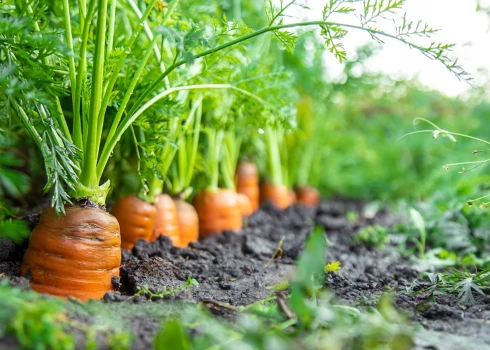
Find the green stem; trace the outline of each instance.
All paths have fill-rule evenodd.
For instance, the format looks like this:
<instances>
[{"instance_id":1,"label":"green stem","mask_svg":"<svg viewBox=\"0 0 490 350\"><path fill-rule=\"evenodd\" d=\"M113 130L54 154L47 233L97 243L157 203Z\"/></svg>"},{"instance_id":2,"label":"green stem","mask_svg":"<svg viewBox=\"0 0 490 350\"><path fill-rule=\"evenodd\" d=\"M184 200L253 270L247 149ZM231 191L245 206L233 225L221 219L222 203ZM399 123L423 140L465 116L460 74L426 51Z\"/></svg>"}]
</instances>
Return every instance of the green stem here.
<instances>
[{"instance_id":1,"label":"green stem","mask_svg":"<svg viewBox=\"0 0 490 350\"><path fill-rule=\"evenodd\" d=\"M233 0L233 10L234 18L236 21L240 21L241 19L241 0Z\"/></svg>"},{"instance_id":2,"label":"green stem","mask_svg":"<svg viewBox=\"0 0 490 350\"><path fill-rule=\"evenodd\" d=\"M126 106L128 103L139 80L145 68L146 63L148 60L152 53L152 48L155 44L158 38L156 36L148 46L138 69L135 73L131 81L121 102L110 128L107 138L108 142L114 138L114 134L116 134L117 130ZM97 178L100 180L103 170L102 168L101 173L97 172ZM102 152L101 158L103 158L104 152L106 148L105 146ZM99 118L103 118L103 115L99 115ZM111 148L111 154L114 148ZM98 130L102 132L102 129ZM100 132L100 138L102 135ZM127 126L129 127L132 123Z\"/></svg>"},{"instance_id":3,"label":"green stem","mask_svg":"<svg viewBox=\"0 0 490 350\"><path fill-rule=\"evenodd\" d=\"M84 28L86 15L87 15L87 11L86 0L79 0L78 2L79 14L80 20L80 24L81 28Z\"/></svg>"},{"instance_id":4,"label":"green stem","mask_svg":"<svg viewBox=\"0 0 490 350\"><path fill-rule=\"evenodd\" d=\"M146 20L157 0L152 0L148 5L146 11L141 17L126 46L124 51L119 58L114 70L106 85L104 96L102 101L99 115L102 117L105 115L107 108L112 97L113 90L120 73L124 66L125 61L127 57L138 37L143 27L143 22ZM133 85L132 88L127 88L124 100L127 96L127 101L119 108L115 120L112 124L108 139L113 135L123 113L125 109L127 102L132 94L134 87ZM140 66L136 74L133 79L133 82L137 82L144 69L144 64L140 61ZM147 47L147 51L151 52L151 46L149 51Z\"/></svg>"},{"instance_id":5,"label":"green stem","mask_svg":"<svg viewBox=\"0 0 490 350\"><path fill-rule=\"evenodd\" d=\"M207 134L209 142L208 147L208 155L209 177L209 184L208 189L214 192L218 191L219 187L219 166L221 150L222 145L223 141L224 132L221 130L209 130Z\"/></svg>"},{"instance_id":6,"label":"green stem","mask_svg":"<svg viewBox=\"0 0 490 350\"><path fill-rule=\"evenodd\" d=\"M193 131L192 143L191 154L184 183L185 187L189 187L191 183L194 172L194 166L196 162L197 158L199 142L201 122L202 118L202 97L199 103L197 113L194 130Z\"/></svg>"},{"instance_id":7,"label":"green stem","mask_svg":"<svg viewBox=\"0 0 490 350\"><path fill-rule=\"evenodd\" d=\"M21 106L13 99L11 99L10 102L16 111L18 113L16 113L19 118L26 129L39 148L41 149L43 144L43 141L33 124L29 119L29 118Z\"/></svg>"},{"instance_id":8,"label":"green stem","mask_svg":"<svg viewBox=\"0 0 490 350\"><path fill-rule=\"evenodd\" d=\"M175 10L180 0L173 0L169 5L167 10L164 16L162 21L162 25L166 25L167 21L168 21L171 15Z\"/></svg>"},{"instance_id":9,"label":"green stem","mask_svg":"<svg viewBox=\"0 0 490 350\"><path fill-rule=\"evenodd\" d=\"M235 190L235 175L238 159L241 142L241 138L236 135L233 131L228 131L224 138L224 152L223 159L221 163L222 167L222 176L226 187Z\"/></svg>"},{"instance_id":10,"label":"green stem","mask_svg":"<svg viewBox=\"0 0 490 350\"><path fill-rule=\"evenodd\" d=\"M228 89L239 92L254 99L259 102L271 108L275 108L271 105L262 99L247 91L228 84L200 84L198 85L193 85L171 88L155 96L140 108L133 114L125 117L118 126L112 137L108 137L101 154L99 162L97 166L97 175L99 179L101 177L106 164L115 146L129 126L143 113L154 104L163 98L173 93L180 91L200 89ZM123 108L119 109L123 111Z\"/></svg>"},{"instance_id":11,"label":"green stem","mask_svg":"<svg viewBox=\"0 0 490 350\"><path fill-rule=\"evenodd\" d=\"M147 194L145 195L140 193L140 197L149 203L155 203L156 201L156 197L162 193L163 184L163 180L159 179L157 175L154 175L151 180L149 186L149 190Z\"/></svg>"},{"instance_id":12,"label":"green stem","mask_svg":"<svg viewBox=\"0 0 490 350\"><path fill-rule=\"evenodd\" d=\"M65 29L65 40L70 51L70 56L68 59L69 67L70 83L72 98L72 104L75 105L76 83L76 71L74 55L73 43L73 39L71 27L71 20L69 0L63 0L63 5ZM75 146L81 149L82 145L82 140L81 129L74 129L74 138L73 138ZM74 119L74 125L76 124L81 125L80 120L76 121ZM80 118L80 113L76 117Z\"/></svg>"},{"instance_id":13,"label":"green stem","mask_svg":"<svg viewBox=\"0 0 490 350\"><path fill-rule=\"evenodd\" d=\"M279 149L279 145L278 130L268 126L265 131L269 169L270 180L273 185L282 185L283 183L281 161Z\"/></svg>"},{"instance_id":14,"label":"green stem","mask_svg":"<svg viewBox=\"0 0 490 350\"><path fill-rule=\"evenodd\" d=\"M159 64L162 71L163 73L166 70L164 62L163 62L161 53L158 47L159 46L153 45L153 49L156 59ZM143 24L144 30L147 36L150 41L153 41L154 37L153 33L147 21L145 20L144 19ZM141 19L143 15L136 3L132 0L127 0L130 6L138 17ZM169 87L170 85L169 80L168 82L168 77L165 77L164 81L165 85L165 87Z\"/></svg>"},{"instance_id":15,"label":"green stem","mask_svg":"<svg viewBox=\"0 0 490 350\"><path fill-rule=\"evenodd\" d=\"M304 186L309 184L309 177L311 170L313 161L317 152L317 146L316 142L312 141L312 142L308 144L304 152L301 156L298 167L297 174L297 181L296 185Z\"/></svg>"},{"instance_id":16,"label":"green stem","mask_svg":"<svg viewBox=\"0 0 490 350\"><path fill-rule=\"evenodd\" d=\"M312 26L334 26L362 30L372 34L391 38L397 40L423 52L425 51L423 48L402 38L377 30L355 25L326 21L307 21L287 24L271 25L240 37L225 43L201 52L193 56L193 60L209 55L266 33L289 28ZM151 84L147 88L140 96L127 115L127 120L123 121L119 126L114 136L106 143L102 152L101 158L97 166L97 174L100 177L112 150L122 135L136 118L142 113L137 112L143 111L147 108L148 103L143 105L144 102L153 91L158 88L160 83L166 79L168 75L176 69L189 61L187 58L177 61L170 66ZM174 91L169 90L163 93L166 96Z\"/></svg>"},{"instance_id":17,"label":"green stem","mask_svg":"<svg viewBox=\"0 0 490 350\"><path fill-rule=\"evenodd\" d=\"M111 0L110 16L107 46L107 57L108 59L113 49L114 39L115 29L116 9L117 4L117 0ZM63 0L66 1L68 0Z\"/></svg>"},{"instance_id":18,"label":"green stem","mask_svg":"<svg viewBox=\"0 0 490 350\"><path fill-rule=\"evenodd\" d=\"M87 49L90 31L90 24L94 16L96 1L94 0L90 0L88 12L84 10L86 6L85 1L81 0L79 3L80 8L79 11L85 11L81 16L82 39L79 56L80 56L77 74L76 75L76 84L74 96L73 115L73 132L75 145L85 151L86 145L86 134L84 139L82 133L82 121L81 110L85 110L82 106L82 92L83 84L86 80L85 77L87 66Z\"/></svg>"},{"instance_id":19,"label":"green stem","mask_svg":"<svg viewBox=\"0 0 490 350\"><path fill-rule=\"evenodd\" d=\"M204 57L222 50L261 35L270 32L297 27L316 26L334 26L361 30L376 35L387 37L401 42L424 53L424 48L399 37L380 31L355 25L326 21L307 21L305 22L301 22L271 26L260 29L253 32L237 38L228 42L201 52L193 56L193 60ZM132 114L134 110L138 109L145 99L157 88L161 81L165 79L173 70L188 62L188 59L182 59L168 67L166 71L155 80L142 94L128 114Z\"/></svg>"},{"instance_id":20,"label":"green stem","mask_svg":"<svg viewBox=\"0 0 490 350\"><path fill-rule=\"evenodd\" d=\"M89 188L94 188L98 187L98 181L96 169L98 152L97 151L101 141L99 137L102 127L104 118L100 118L99 112L103 95L103 84L105 57L105 49L106 27L107 12L108 0L99 0L98 5L97 28L95 38L95 46L93 72L92 77L89 120L87 132L88 134L87 147L84 151L84 155L82 171L80 177L80 182L85 186Z\"/></svg>"}]
</instances>

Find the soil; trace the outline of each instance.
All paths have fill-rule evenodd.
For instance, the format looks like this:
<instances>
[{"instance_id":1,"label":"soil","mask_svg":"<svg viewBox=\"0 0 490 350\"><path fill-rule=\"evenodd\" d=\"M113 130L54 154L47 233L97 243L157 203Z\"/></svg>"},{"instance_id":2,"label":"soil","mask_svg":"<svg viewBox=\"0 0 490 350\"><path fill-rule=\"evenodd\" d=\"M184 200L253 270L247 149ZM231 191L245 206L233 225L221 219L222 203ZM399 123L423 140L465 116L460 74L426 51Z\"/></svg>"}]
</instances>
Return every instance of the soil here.
<instances>
[{"instance_id":1,"label":"soil","mask_svg":"<svg viewBox=\"0 0 490 350\"><path fill-rule=\"evenodd\" d=\"M292 206L282 212L268 203L248 219L247 227L241 232L226 231L192 244L187 249L172 247L170 240L163 236L151 243L140 240L131 251L123 250L123 259L120 279L112 280L116 291L107 293L104 298L108 307L121 315L136 336L133 345L133 349L150 349L154 334L160 328L161 313L179 312L179 308L172 310L173 304L165 301L176 300L191 304L202 302L216 315L232 321L236 315L234 307L248 304L266 297L271 293L266 287L286 281L294 272L294 262L303 249L305 240L316 224L324 227L329 243L327 255L329 261L341 261L340 273L331 273L326 276L326 286L346 304L358 307L375 305L380 295L387 291L395 291L395 305L407 313L413 322L422 326L416 337L416 349L461 349L471 341L471 349L490 349L490 296L475 296L475 305L467 307L459 306L456 296L448 295L437 295L434 303L429 300L428 295L415 295L402 292L420 276L409 256L403 256L393 247L388 246L384 249L367 249L364 245L352 243L352 238L359 229L367 225L391 226L401 220L384 208L373 212L361 202L342 199L321 201L318 208ZM0 240L0 277L10 278L13 284L28 288L26 281L18 275L24 247L17 247L7 240ZM146 295L134 297L139 287L145 286L154 293L164 290L176 292L150 301ZM188 276L199 281L199 286L177 290L187 283ZM271 259L282 239L282 258ZM347 220L347 214L351 212L358 212L358 219L354 222ZM0 348L6 344L0 339Z\"/></svg>"}]
</instances>

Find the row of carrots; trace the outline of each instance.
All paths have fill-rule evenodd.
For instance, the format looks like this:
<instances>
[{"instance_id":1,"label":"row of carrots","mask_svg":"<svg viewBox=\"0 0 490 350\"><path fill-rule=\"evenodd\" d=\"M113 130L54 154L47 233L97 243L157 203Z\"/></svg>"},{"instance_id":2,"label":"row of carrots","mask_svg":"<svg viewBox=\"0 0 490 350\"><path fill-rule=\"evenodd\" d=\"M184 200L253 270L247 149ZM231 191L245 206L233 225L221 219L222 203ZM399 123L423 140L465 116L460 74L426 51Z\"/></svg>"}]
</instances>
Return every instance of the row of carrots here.
<instances>
[{"instance_id":1,"label":"row of carrots","mask_svg":"<svg viewBox=\"0 0 490 350\"><path fill-rule=\"evenodd\" d=\"M21 275L30 279L31 287L38 292L64 297L72 296L82 300L103 297L106 292L113 289L111 279L118 276L121 259L121 248L131 249L139 239L154 241L161 235L169 237L175 247L187 247L189 243L224 230L238 230L242 228L243 218L250 215L259 208L260 202L270 201L282 209L296 202L310 206L317 206L320 196L316 189L309 187L300 187L291 192L283 185L275 185L264 181L260 187L257 169L253 163L239 162L235 178L237 191L229 189L203 190L194 197L193 205L179 198L173 198L166 194L158 195L156 203L152 204L140 199L135 195L126 196L115 203L110 214L101 209L76 206L66 206L66 215L58 216L53 207L43 211L39 223L32 232L21 269Z\"/></svg>"},{"instance_id":2,"label":"row of carrots","mask_svg":"<svg viewBox=\"0 0 490 350\"><path fill-rule=\"evenodd\" d=\"M317 206L319 199L319 192L314 188L307 186L298 187L293 191L282 185L274 185L269 182L264 182L260 186L257 168L253 162L238 162L235 179L236 185L236 191L229 189L220 189L216 191L205 189L198 193L194 199L193 205L180 198L173 198L167 194L162 194L156 197L156 202L152 204L140 199L135 195L126 196L117 201L110 212L119 221L121 233L121 247L130 250L139 239L154 241L161 235L169 237L173 245L179 247L187 247L190 242L197 241L199 237L205 237L226 230L238 230L242 228L243 217L249 216L258 209L261 202L270 201L280 209L284 209L293 204L298 203L310 206Z\"/></svg>"}]
</instances>

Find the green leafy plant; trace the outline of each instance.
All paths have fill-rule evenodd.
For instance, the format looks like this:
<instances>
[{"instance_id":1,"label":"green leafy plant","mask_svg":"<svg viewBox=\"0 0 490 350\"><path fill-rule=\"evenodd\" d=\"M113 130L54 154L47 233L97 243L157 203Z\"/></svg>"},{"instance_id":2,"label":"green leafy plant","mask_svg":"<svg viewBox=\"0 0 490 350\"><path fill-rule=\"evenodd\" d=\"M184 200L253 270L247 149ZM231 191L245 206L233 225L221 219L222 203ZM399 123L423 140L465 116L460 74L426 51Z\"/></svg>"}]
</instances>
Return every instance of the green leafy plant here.
<instances>
[{"instance_id":1,"label":"green leafy plant","mask_svg":"<svg viewBox=\"0 0 490 350\"><path fill-rule=\"evenodd\" d=\"M372 226L367 226L363 228L358 232L356 234L353 239L353 242L357 243L361 243L365 245L368 249L377 248L382 248L389 242L388 235L388 230L384 227L377 225Z\"/></svg>"},{"instance_id":2,"label":"green leafy plant","mask_svg":"<svg viewBox=\"0 0 490 350\"><path fill-rule=\"evenodd\" d=\"M196 280L189 276L186 282L181 286L170 289L165 288L161 291L152 292L147 286L137 286L137 291L134 296L147 295L150 299L157 298L164 299L165 297L170 295L174 295L179 292L192 287L198 286L199 284Z\"/></svg>"},{"instance_id":3,"label":"green leafy plant","mask_svg":"<svg viewBox=\"0 0 490 350\"><path fill-rule=\"evenodd\" d=\"M72 329L77 329L85 334L84 349L96 349L101 342L97 335L105 336L108 349L123 350L130 349L132 341L132 335L117 324L113 323L101 313L91 314L85 310L89 305L82 307L78 304L65 303L61 299L44 297L33 291L24 291L17 287L10 286L8 280L4 279L0 281L0 338L10 335L14 336L20 346L24 349L48 349L60 350L75 349L78 345ZM71 310L76 310L76 315L84 315L83 321L71 314ZM93 316L97 316L97 322L90 321Z\"/></svg>"},{"instance_id":4,"label":"green leafy plant","mask_svg":"<svg viewBox=\"0 0 490 350\"><path fill-rule=\"evenodd\" d=\"M346 57L340 41L349 29L363 30L371 34L374 39L381 41L381 37L395 39L442 63L460 78L465 78L465 72L446 55L451 45L433 43L428 46L417 45L411 37L430 36L434 31L426 26L420 29L404 19L401 27L397 27L394 33L384 32L373 26L385 15L400 8L404 1L377 6L365 1L360 26L330 21L331 16L336 13L354 15L354 9L343 6L343 0L327 2L320 20L306 22L284 23L283 18L287 9L298 4L294 0L287 3L281 2L277 8L270 1L267 6L268 26L253 31L241 22L213 23L213 37L204 37L205 30L192 23L187 23L185 29L170 18L177 7L175 1L168 7L157 30L152 30L148 22L157 0L150 1L144 10L135 11L138 17L132 24L133 31L129 34L120 29L125 35L116 35L119 27L116 19L120 8L107 0L82 1L74 8L66 1L54 4L44 2L22 5L14 3L5 7L1 30L2 36L8 39L0 48L6 65L2 66L2 100L8 100L8 113L16 116L42 151L48 176L47 190L53 189L53 203L58 211L63 211L63 203L75 198L89 197L96 203L103 204L109 188L109 183L100 184L108 161L121 137L140 116L161 101L180 91L212 88L206 84L168 87L170 73L202 57L211 56L266 33L271 33L290 51L295 43L296 35L288 30L296 27L319 26L329 48L341 61ZM150 77L145 70L154 54L158 71L163 71L143 85L139 81L144 77ZM52 28L41 20L46 14L54 16L63 28ZM157 42L163 37L167 38L165 51L170 53L169 58L157 53ZM137 41L143 36L143 30L146 37L143 54L136 54ZM69 94L72 106L64 106L62 96ZM138 69L131 69L127 62L134 62ZM56 40L58 33L62 34L64 42ZM80 41L74 40L74 33L80 33ZM67 118L72 117L71 131ZM10 86L10 81L16 81L18 85Z\"/></svg>"},{"instance_id":5,"label":"green leafy plant","mask_svg":"<svg viewBox=\"0 0 490 350\"><path fill-rule=\"evenodd\" d=\"M426 236L426 231L425 224L424 220L422 216L416 209L412 208L410 208L410 217L413 223L417 229L420 235L420 238L418 242L419 250L419 259L423 259L425 254Z\"/></svg>"},{"instance_id":6,"label":"green leafy plant","mask_svg":"<svg viewBox=\"0 0 490 350\"><path fill-rule=\"evenodd\" d=\"M490 270L482 270L475 273L471 273L467 271L461 271L456 269L452 269L448 272L442 273L426 273L425 275L429 281L416 281L411 287L410 291L417 293L429 293L431 298L433 299L437 293L445 293L457 295L459 302L463 305L473 305L475 302L474 297L474 293L485 295L484 290L489 287L490 275Z\"/></svg>"},{"instance_id":7,"label":"green leafy plant","mask_svg":"<svg viewBox=\"0 0 490 350\"><path fill-rule=\"evenodd\" d=\"M8 281L2 280L0 283L0 338L7 334L13 334L22 347L28 349L37 349L41 347L55 349L75 349L75 343L74 337L67 332L66 315L63 310L63 305L61 301L56 299L42 299L34 292L24 292L17 288L13 288L9 286Z\"/></svg>"}]
</instances>

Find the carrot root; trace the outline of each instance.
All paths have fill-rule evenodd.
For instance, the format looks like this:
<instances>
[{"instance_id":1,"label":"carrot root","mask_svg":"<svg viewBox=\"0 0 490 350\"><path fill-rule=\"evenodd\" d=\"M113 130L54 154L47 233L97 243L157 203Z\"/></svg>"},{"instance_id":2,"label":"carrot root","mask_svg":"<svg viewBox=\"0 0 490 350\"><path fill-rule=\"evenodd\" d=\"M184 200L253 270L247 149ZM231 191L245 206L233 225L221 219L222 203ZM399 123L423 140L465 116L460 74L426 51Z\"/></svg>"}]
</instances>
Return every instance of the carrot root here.
<instances>
[{"instance_id":1,"label":"carrot root","mask_svg":"<svg viewBox=\"0 0 490 350\"><path fill-rule=\"evenodd\" d=\"M217 191L203 190L197 195L194 201L194 205L199 217L199 235L202 237L206 237L212 234L218 233L225 230L240 230L242 227L242 218L239 206L238 206L236 193L234 191L227 189L221 189Z\"/></svg>"},{"instance_id":2,"label":"carrot root","mask_svg":"<svg viewBox=\"0 0 490 350\"><path fill-rule=\"evenodd\" d=\"M121 240L119 224L115 217L100 209L73 207L66 207L66 215L58 216L53 208L48 208L43 211L39 223L33 231L29 240L29 245L24 257L20 274L31 278L30 284L33 289L42 293L47 293L65 298L71 296L85 301L92 298L102 298L106 292L112 290L112 277L119 276L119 268L121 261Z\"/></svg>"}]
</instances>

